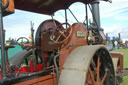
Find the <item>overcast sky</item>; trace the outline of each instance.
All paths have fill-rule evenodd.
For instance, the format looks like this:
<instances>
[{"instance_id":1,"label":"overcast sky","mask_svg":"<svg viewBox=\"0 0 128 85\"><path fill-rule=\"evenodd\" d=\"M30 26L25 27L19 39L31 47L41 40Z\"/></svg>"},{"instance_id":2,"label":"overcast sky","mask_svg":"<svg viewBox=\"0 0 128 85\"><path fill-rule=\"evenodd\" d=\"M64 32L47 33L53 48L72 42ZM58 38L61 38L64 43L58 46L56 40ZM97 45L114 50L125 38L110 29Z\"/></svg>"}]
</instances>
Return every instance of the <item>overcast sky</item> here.
<instances>
[{"instance_id":1,"label":"overcast sky","mask_svg":"<svg viewBox=\"0 0 128 85\"><path fill-rule=\"evenodd\" d=\"M100 4L100 12L101 22L101 26L104 30L105 33L109 33L109 36L118 36L119 31L121 34L121 38L128 38L128 0L113 0L112 3L107 2L103 2L103 0ZM40 23L44 21L44 20L51 19L51 16L39 14L28 12L17 10L15 10L15 13L11 15L4 17L4 28L6 31L6 39L8 39L10 37L14 38L23 37L28 37L30 33L30 21L33 21L34 23L34 25L35 33ZM85 20L85 13L84 8L85 6L81 3L76 3L72 5L71 4L70 8L81 23L82 22ZM64 10L60 10L56 12L54 18L59 21L62 22L64 22ZM68 20L71 25L73 22L76 22L74 18L73 18L69 12L68 13L68 18L69 16ZM90 14L89 17L91 18Z\"/></svg>"}]
</instances>

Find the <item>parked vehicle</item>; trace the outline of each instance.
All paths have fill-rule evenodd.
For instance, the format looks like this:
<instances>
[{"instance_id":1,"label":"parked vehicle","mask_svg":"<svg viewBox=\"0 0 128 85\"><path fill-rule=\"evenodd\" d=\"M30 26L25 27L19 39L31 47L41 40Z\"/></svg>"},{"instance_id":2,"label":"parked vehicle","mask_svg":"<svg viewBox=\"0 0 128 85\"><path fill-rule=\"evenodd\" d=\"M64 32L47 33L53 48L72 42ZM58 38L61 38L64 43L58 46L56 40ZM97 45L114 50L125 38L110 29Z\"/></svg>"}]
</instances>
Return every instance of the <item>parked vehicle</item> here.
<instances>
[{"instance_id":1,"label":"parked vehicle","mask_svg":"<svg viewBox=\"0 0 128 85\"><path fill-rule=\"evenodd\" d=\"M116 79L117 73L123 72L123 55L119 53L110 53L104 45L106 41L105 34L104 36L103 30L100 26L99 13L99 0L43 0L0 0L1 4L0 9L0 15L1 19L0 24L1 52L1 56L2 62L1 67L2 69L0 73L0 85L114 85L118 84ZM18 9L38 13L50 15L52 18L48 20L43 21L38 28L36 33L35 40L33 35L32 38L32 45L28 48L21 51L15 55L9 60L7 56L5 56L5 48L12 48L4 46L4 37L2 21L3 16L13 13L15 8ZM81 2L85 4L86 14L86 23L80 23L69 8L69 6L76 2ZM59 20L55 20L53 16L54 12L61 9L65 9L65 23L60 23ZM67 15L67 10L69 10L75 19L76 19L77 23L69 24L67 20L68 20ZM88 20L88 8L90 9L93 17L93 23L89 27ZM1 2L3 1L6 3ZM107 1L109 0L104 0Z\"/></svg>"}]
</instances>

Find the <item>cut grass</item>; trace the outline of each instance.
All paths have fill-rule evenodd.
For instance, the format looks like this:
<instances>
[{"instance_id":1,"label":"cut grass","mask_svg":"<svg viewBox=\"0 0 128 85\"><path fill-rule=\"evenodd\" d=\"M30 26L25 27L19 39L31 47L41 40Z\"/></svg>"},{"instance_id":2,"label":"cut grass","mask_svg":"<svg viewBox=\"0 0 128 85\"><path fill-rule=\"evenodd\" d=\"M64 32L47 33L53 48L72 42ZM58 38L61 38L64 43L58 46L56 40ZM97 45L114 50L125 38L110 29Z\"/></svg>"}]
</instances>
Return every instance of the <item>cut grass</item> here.
<instances>
[{"instance_id":1,"label":"cut grass","mask_svg":"<svg viewBox=\"0 0 128 85\"><path fill-rule=\"evenodd\" d=\"M119 52L123 53L124 57L123 58L123 65L124 69L127 68L128 68L128 48L125 49L121 48L117 50L113 50L113 52ZM124 76L123 79L123 81L121 85L128 85L128 76Z\"/></svg>"}]
</instances>

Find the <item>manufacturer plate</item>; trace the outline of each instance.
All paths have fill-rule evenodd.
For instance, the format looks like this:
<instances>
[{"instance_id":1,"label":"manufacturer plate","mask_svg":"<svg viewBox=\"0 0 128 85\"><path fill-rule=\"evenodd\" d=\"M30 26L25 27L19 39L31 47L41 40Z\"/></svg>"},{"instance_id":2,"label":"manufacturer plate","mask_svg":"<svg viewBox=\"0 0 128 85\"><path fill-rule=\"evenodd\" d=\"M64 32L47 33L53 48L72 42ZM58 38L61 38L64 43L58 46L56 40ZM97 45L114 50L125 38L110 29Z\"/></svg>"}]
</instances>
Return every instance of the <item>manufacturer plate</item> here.
<instances>
[{"instance_id":1,"label":"manufacturer plate","mask_svg":"<svg viewBox=\"0 0 128 85\"><path fill-rule=\"evenodd\" d=\"M86 32L83 32L77 31L77 37L81 37L84 38L86 34L84 33Z\"/></svg>"}]
</instances>

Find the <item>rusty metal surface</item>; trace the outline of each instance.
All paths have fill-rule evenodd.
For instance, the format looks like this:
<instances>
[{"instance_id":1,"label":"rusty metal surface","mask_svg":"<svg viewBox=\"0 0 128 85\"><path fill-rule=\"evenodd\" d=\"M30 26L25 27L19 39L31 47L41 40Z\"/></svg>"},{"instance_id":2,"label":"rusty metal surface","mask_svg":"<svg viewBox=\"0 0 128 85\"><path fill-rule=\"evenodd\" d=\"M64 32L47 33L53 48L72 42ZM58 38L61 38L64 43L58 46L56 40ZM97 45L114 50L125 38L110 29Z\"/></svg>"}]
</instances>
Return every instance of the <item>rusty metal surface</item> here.
<instances>
[{"instance_id":1,"label":"rusty metal surface","mask_svg":"<svg viewBox=\"0 0 128 85\"><path fill-rule=\"evenodd\" d=\"M86 79L87 74L90 63L91 60L97 50L101 48L106 48L102 45L94 45L92 46L81 46L73 50L69 56L67 58L65 62L60 76L59 85L85 85Z\"/></svg>"},{"instance_id":2,"label":"rusty metal surface","mask_svg":"<svg viewBox=\"0 0 128 85\"><path fill-rule=\"evenodd\" d=\"M62 9L66 9L73 3L78 2L89 3L94 1L98 1L96 0L14 0L15 4L15 8L18 9L27 11L39 13L51 15L52 14L56 11ZM98 0L101 1L109 1L107 0Z\"/></svg>"}]
</instances>

